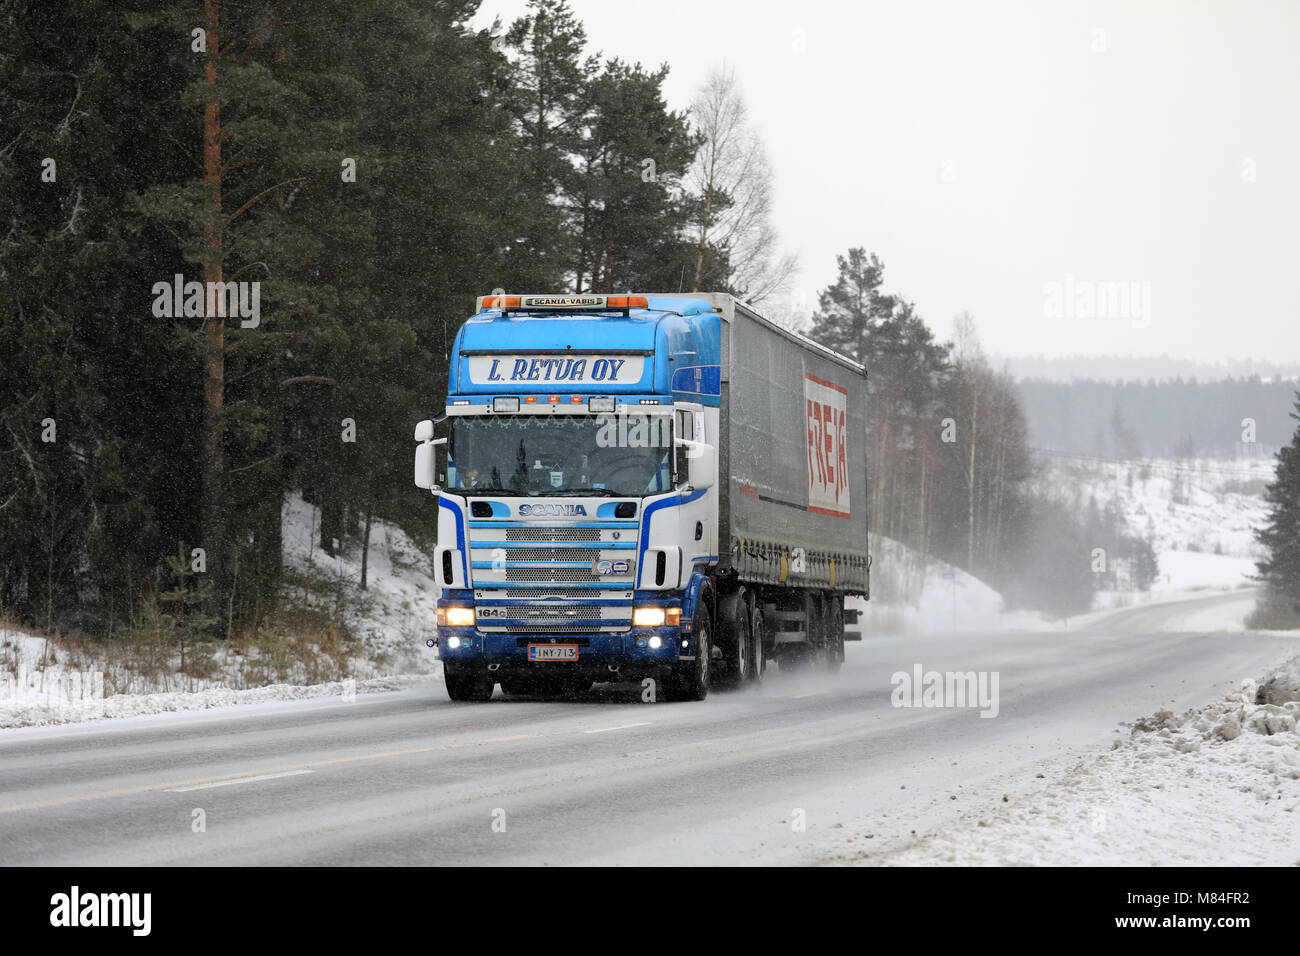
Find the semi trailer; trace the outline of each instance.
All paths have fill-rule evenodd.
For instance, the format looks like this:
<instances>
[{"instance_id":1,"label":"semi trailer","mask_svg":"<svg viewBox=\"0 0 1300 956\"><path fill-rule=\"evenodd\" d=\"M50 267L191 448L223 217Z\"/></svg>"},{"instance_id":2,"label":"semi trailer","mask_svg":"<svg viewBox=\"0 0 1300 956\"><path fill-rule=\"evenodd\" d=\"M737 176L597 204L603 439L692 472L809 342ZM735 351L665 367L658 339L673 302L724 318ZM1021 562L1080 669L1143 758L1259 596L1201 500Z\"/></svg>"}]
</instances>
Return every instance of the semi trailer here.
<instances>
[{"instance_id":1,"label":"semi trailer","mask_svg":"<svg viewBox=\"0 0 1300 956\"><path fill-rule=\"evenodd\" d=\"M452 700L488 700L499 682L506 695L558 695L580 693L599 681L641 681L644 699L700 700L715 686L760 681L768 663L837 670L857 618L844 599L869 596L865 370L860 364L766 319L754 308L726 293L669 295L488 295L456 333L449 359L449 385L443 413L416 426L415 484L437 496L437 538L432 567L440 588L435 643Z\"/></svg>"}]
</instances>

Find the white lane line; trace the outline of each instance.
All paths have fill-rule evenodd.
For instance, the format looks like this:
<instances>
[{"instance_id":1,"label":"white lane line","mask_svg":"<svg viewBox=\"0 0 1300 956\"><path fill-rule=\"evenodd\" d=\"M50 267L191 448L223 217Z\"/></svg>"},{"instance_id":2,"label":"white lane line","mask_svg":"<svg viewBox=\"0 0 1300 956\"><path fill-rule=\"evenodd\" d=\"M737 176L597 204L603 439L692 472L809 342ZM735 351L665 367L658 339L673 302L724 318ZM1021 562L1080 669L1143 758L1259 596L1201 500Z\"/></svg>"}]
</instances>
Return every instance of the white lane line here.
<instances>
[{"instance_id":1,"label":"white lane line","mask_svg":"<svg viewBox=\"0 0 1300 956\"><path fill-rule=\"evenodd\" d=\"M795 700L824 695L827 691L816 691L792 696L788 699Z\"/></svg>"},{"instance_id":2,"label":"white lane line","mask_svg":"<svg viewBox=\"0 0 1300 956\"><path fill-rule=\"evenodd\" d=\"M650 722L639 722L609 727L582 731L585 734L595 734L632 728L649 725Z\"/></svg>"},{"instance_id":3,"label":"white lane line","mask_svg":"<svg viewBox=\"0 0 1300 956\"><path fill-rule=\"evenodd\" d=\"M311 770L302 769L275 773L264 774L176 788L169 789L164 792L180 793L266 780L312 773Z\"/></svg>"}]
</instances>

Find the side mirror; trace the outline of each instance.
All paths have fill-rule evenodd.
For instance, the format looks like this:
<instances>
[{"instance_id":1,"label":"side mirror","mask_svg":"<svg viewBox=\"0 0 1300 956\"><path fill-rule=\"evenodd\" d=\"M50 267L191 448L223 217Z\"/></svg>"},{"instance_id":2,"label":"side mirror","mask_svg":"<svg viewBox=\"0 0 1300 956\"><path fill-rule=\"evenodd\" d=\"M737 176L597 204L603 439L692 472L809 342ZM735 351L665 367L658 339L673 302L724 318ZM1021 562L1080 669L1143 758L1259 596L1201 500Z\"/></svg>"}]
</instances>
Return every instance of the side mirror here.
<instances>
[{"instance_id":1,"label":"side mirror","mask_svg":"<svg viewBox=\"0 0 1300 956\"><path fill-rule=\"evenodd\" d=\"M416 447L414 466L414 482L417 487L435 492L441 491L441 486L437 484L436 451L437 446L446 444L446 438L433 439L434 424L430 419L418 423L415 432L415 439L421 443Z\"/></svg>"},{"instance_id":2,"label":"side mirror","mask_svg":"<svg viewBox=\"0 0 1300 956\"><path fill-rule=\"evenodd\" d=\"M685 484L694 489L707 489L713 486L717 467L717 452L715 447L705 442L697 442L679 438L676 442L679 463L685 463L688 473Z\"/></svg>"}]
</instances>

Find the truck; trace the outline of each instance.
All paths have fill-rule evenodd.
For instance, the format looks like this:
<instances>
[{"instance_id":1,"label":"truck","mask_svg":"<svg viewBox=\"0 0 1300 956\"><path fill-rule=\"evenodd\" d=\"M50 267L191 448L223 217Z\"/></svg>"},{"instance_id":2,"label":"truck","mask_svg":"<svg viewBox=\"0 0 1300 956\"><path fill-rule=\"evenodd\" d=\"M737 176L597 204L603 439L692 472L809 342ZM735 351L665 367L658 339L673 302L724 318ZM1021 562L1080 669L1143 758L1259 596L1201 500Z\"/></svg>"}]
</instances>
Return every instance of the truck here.
<instances>
[{"instance_id":1,"label":"truck","mask_svg":"<svg viewBox=\"0 0 1300 956\"><path fill-rule=\"evenodd\" d=\"M846 597L869 598L866 432L866 371L862 365L768 319L730 293L509 295L499 292L477 299L477 311L458 329L451 349L445 409L415 428L414 484L438 497L433 572L442 592L436 604L436 647L453 701L488 701L499 683L506 696L572 696L604 681L641 681L643 700L702 700L712 687L760 682L769 660L784 668L839 669L859 612L845 607Z\"/></svg>"}]
</instances>

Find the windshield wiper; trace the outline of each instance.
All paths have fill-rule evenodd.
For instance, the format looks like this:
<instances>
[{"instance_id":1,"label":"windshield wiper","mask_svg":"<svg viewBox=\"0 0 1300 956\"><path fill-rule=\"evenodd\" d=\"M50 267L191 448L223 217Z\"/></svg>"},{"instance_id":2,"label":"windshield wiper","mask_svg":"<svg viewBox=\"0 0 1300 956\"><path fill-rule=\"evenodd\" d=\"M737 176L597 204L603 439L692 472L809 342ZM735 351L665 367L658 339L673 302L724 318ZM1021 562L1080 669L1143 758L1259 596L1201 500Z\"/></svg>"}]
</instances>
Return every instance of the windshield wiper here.
<instances>
[{"instance_id":1,"label":"windshield wiper","mask_svg":"<svg viewBox=\"0 0 1300 956\"><path fill-rule=\"evenodd\" d=\"M513 488L485 486L483 486L454 489L468 495L485 494L518 496L534 496L534 493L525 490L521 490Z\"/></svg>"},{"instance_id":2,"label":"windshield wiper","mask_svg":"<svg viewBox=\"0 0 1300 956\"><path fill-rule=\"evenodd\" d=\"M563 496L592 496L615 497L625 497L607 488L585 487L578 487L576 488L568 488L551 491L543 494L544 497Z\"/></svg>"}]
</instances>

